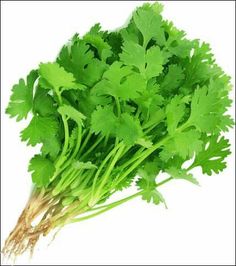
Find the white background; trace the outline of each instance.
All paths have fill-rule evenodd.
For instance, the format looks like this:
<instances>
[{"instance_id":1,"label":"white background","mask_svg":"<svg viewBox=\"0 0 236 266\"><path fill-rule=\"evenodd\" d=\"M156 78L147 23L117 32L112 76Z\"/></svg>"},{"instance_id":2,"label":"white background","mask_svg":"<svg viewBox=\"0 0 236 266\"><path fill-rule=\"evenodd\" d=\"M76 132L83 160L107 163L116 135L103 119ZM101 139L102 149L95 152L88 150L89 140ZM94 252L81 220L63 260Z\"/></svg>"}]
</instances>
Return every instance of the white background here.
<instances>
[{"instance_id":1,"label":"white background","mask_svg":"<svg viewBox=\"0 0 236 266\"><path fill-rule=\"evenodd\" d=\"M26 255L19 259L18 264L37 264L78 265L95 264L99 265L116 264L189 265L234 265L235 206L234 199L235 195L234 132L232 129L227 135L232 145L232 155L227 159L228 167L222 174L204 177L198 169L195 173L201 184L201 188L180 180L167 184L160 189L167 201L168 211L162 206L151 205L136 199L93 219L65 227L51 245L47 247L51 237L41 240L32 260L28 261ZM76 32L83 34L96 22L100 22L104 29L113 30L123 25L135 7L142 4L140 1L106 2L36 2L2 2L2 78L1 82L2 94L2 112L1 116L2 128L2 166L1 170L2 180L2 243L13 227L29 195L31 184L30 176L27 172L28 161L35 152L35 149L30 149L20 142L19 133L25 123L16 123L13 119L9 119L4 113L10 94L11 86L41 62L53 61L62 45ZM231 77L234 85L235 50L234 2L220 1L209 2L205 1L169 1L164 3L163 17L172 20L177 27L186 31L189 38L199 38L211 44L218 63ZM234 113L235 109L231 108L230 113ZM234 91L230 94L234 99Z\"/></svg>"}]
</instances>

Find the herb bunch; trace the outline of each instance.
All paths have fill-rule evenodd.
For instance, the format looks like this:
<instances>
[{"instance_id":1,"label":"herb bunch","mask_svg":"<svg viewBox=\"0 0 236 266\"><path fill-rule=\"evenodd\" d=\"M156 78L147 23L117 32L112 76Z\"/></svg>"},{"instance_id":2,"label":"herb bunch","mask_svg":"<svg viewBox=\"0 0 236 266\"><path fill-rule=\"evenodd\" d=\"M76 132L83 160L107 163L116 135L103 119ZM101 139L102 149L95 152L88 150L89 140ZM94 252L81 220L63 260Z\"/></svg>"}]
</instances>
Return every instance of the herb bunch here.
<instances>
[{"instance_id":1,"label":"herb bunch","mask_svg":"<svg viewBox=\"0 0 236 266\"><path fill-rule=\"evenodd\" d=\"M230 79L216 63L209 45L198 40L188 40L184 32L175 28L172 23L161 18L162 4L146 4L136 9L128 25L114 32L103 31L98 23L82 37L77 34L61 49L55 62L41 63L37 69L31 71L25 80L21 79L13 88L11 97L6 112L18 121L27 118L30 112L32 116L27 127L20 132L21 140L32 146L41 144L41 151L30 160L29 167L34 185L31 197L14 230L7 240L3 252L7 254L19 255L28 249L32 249L41 235L45 235L53 229L62 227L66 224L91 218L115 207L139 195L143 200L157 204L166 202L159 190L159 186L174 179L184 179L195 184L199 183L190 171L196 167L201 167L203 174L209 175L221 172L226 166L225 159L230 153L229 142L221 133L228 131L234 123L231 117L226 113L232 102L228 96L231 88ZM104 204L106 200L116 192L130 187L134 182L137 188L137 193L115 202ZM164 180L159 180L158 174L164 172L170 176ZM34 227L31 222L42 213L41 219ZM190 167L184 168L183 163L194 158Z\"/></svg>"}]
</instances>

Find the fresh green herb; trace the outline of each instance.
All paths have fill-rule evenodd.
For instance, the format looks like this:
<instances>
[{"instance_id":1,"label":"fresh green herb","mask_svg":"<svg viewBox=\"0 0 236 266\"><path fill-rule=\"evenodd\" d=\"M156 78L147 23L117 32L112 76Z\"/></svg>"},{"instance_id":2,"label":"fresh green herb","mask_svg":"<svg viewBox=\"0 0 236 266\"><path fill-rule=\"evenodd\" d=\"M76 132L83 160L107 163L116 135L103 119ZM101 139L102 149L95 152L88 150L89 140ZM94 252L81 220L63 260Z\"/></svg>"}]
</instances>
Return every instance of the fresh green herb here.
<instances>
[{"instance_id":1,"label":"fresh green herb","mask_svg":"<svg viewBox=\"0 0 236 266\"><path fill-rule=\"evenodd\" d=\"M4 252L17 255L34 246L40 235L45 235L52 229L96 216L138 196L144 200L155 204L166 203L159 189L161 185L174 179L184 179L195 184L199 183L190 171L194 168L200 166L204 174L220 173L226 166L224 159L230 154L228 141L221 134L233 127L234 121L226 113L232 102L228 97L231 86L230 79L216 63L210 49L209 45L198 40L187 40L184 33L162 18L162 4L146 4L136 9L128 25L116 32L102 31L100 25L96 24L83 38L75 34L70 42L63 46L55 62L41 63L37 69L30 72L26 80L20 79L18 84L13 86L12 95L6 112L18 121L27 118L29 112L33 115L28 125L21 133L21 140L32 146L41 143L41 152L31 159L29 167L34 185L32 195L15 229L6 242ZM103 204L110 196L136 183L137 193L115 202ZM43 214L41 220L33 227L31 223L39 214ZM193 164L184 169L183 164L194 157ZM167 173L169 177L164 180L159 177L159 173Z\"/></svg>"}]
</instances>

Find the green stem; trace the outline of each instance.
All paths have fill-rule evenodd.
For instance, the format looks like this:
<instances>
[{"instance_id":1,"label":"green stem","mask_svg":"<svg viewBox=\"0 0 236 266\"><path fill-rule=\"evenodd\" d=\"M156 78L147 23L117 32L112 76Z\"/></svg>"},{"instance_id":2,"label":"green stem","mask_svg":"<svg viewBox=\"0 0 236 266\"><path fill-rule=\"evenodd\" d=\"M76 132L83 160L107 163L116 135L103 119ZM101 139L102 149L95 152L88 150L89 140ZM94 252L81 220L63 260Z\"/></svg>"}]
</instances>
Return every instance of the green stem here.
<instances>
[{"instance_id":1,"label":"green stem","mask_svg":"<svg viewBox=\"0 0 236 266\"><path fill-rule=\"evenodd\" d=\"M114 97L115 99L115 101L117 109L117 115L119 119L121 115L121 111L120 102L118 98L119 97ZM115 146L119 143L119 139L120 138L116 137L115 142Z\"/></svg>"},{"instance_id":2,"label":"green stem","mask_svg":"<svg viewBox=\"0 0 236 266\"><path fill-rule=\"evenodd\" d=\"M102 162L99 168L96 173L93 181L92 190L92 198L95 190L95 189L97 181L98 178L100 173L105 165L108 161L113 155L116 151L118 149L119 149L122 144L122 141L121 143L117 145L110 151L106 157Z\"/></svg>"},{"instance_id":3,"label":"green stem","mask_svg":"<svg viewBox=\"0 0 236 266\"><path fill-rule=\"evenodd\" d=\"M91 151L93 151L96 146L102 141L104 137L103 136L99 136L101 137L97 138L96 142L81 156L80 160L84 159Z\"/></svg>"},{"instance_id":4,"label":"green stem","mask_svg":"<svg viewBox=\"0 0 236 266\"><path fill-rule=\"evenodd\" d=\"M58 174L60 170L59 169L62 163L64 162L65 158L65 154L66 154L69 142L69 130L67 120L65 115L61 115L63 123L64 129L64 145L62 151L55 164L55 168L56 168L55 172L52 178L51 177L51 181L55 179ZM58 98L59 105L62 105L62 99L59 88L55 88L55 91Z\"/></svg>"},{"instance_id":5,"label":"green stem","mask_svg":"<svg viewBox=\"0 0 236 266\"><path fill-rule=\"evenodd\" d=\"M92 135L92 133L93 132L89 131L85 139L82 144L80 149L79 152L78 156L80 156L82 153L88 142Z\"/></svg>"},{"instance_id":6,"label":"green stem","mask_svg":"<svg viewBox=\"0 0 236 266\"><path fill-rule=\"evenodd\" d=\"M101 180L101 182L94 196L94 198L92 197L91 205L93 206L97 201L100 197L101 192L109 177L115 165L119 159L123 151L124 147L125 146L121 146L111 162L104 175Z\"/></svg>"},{"instance_id":7,"label":"green stem","mask_svg":"<svg viewBox=\"0 0 236 266\"><path fill-rule=\"evenodd\" d=\"M144 129L145 134L146 134L156 127L157 126L159 125L162 120L161 118L158 122L157 120L153 125L153 122L151 123L148 122L143 125L142 126L143 131Z\"/></svg>"},{"instance_id":8,"label":"green stem","mask_svg":"<svg viewBox=\"0 0 236 266\"><path fill-rule=\"evenodd\" d=\"M71 157L74 158L78 152L81 145L82 133L82 129L81 125L78 125L78 133L76 146L73 153Z\"/></svg>"},{"instance_id":9,"label":"green stem","mask_svg":"<svg viewBox=\"0 0 236 266\"><path fill-rule=\"evenodd\" d=\"M99 207L87 210L86 212L95 211L101 209L103 210L94 213L93 214L78 218L75 218L68 222L72 223L81 221L89 219L101 214L109 210L113 209L113 208L122 204L143 194L145 192L142 190L132 195L125 198L109 204L107 205L99 206ZM170 177L155 185L158 187L168 182L174 178Z\"/></svg>"},{"instance_id":10,"label":"green stem","mask_svg":"<svg viewBox=\"0 0 236 266\"><path fill-rule=\"evenodd\" d=\"M104 146L105 147L106 147L109 139L109 135L108 133L105 137Z\"/></svg>"},{"instance_id":11,"label":"green stem","mask_svg":"<svg viewBox=\"0 0 236 266\"><path fill-rule=\"evenodd\" d=\"M62 152L60 156L60 158L64 158L63 157L66 153L68 147L69 137L69 130L67 120L65 116L63 115L62 114L62 119L64 127L64 129L65 139L63 148ZM59 163L61 159L59 159L58 162L59 166L60 165Z\"/></svg>"},{"instance_id":12,"label":"green stem","mask_svg":"<svg viewBox=\"0 0 236 266\"><path fill-rule=\"evenodd\" d=\"M122 199L111 203L106 205L95 207L97 208L87 208L86 204L82 204L78 210L78 208L72 209L74 210L67 214L69 215L67 216L72 217L74 214L75 216L77 211L81 212L82 210L86 210L82 213L85 213L93 211L102 210L90 215L87 215L82 217L70 219L67 219L66 223L73 223L78 222L92 218L97 216L109 210L113 209L113 208L122 204L130 200L142 195L144 191L142 189L141 191ZM168 182L174 178L170 177L166 179L159 183L157 183L156 187L158 187ZM60 223L59 221L58 226Z\"/></svg>"},{"instance_id":13,"label":"green stem","mask_svg":"<svg viewBox=\"0 0 236 266\"><path fill-rule=\"evenodd\" d=\"M157 183L156 187L158 187L168 182L170 182L168 181L175 179L172 177L168 177L170 178L167 178L164 180L158 183Z\"/></svg>"},{"instance_id":14,"label":"green stem","mask_svg":"<svg viewBox=\"0 0 236 266\"><path fill-rule=\"evenodd\" d=\"M63 173L63 175L58 183L53 190L52 193L54 196L58 194L64 189L65 185L65 184L68 180L69 179L73 172L75 172L75 169L71 168L67 168Z\"/></svg>"},{"instance_id":15,"label":"green stem","mask_svg":"<svg viewBox=\"0 0 236 266\"><path fill-rule=\"evenodd\" d=\"M166 135L165 137L150 148L144 151L141 157L128 169L120 176L119 176L117 181L114 183L113 187L114 187L124 180L127 176L128 175L138 166L152 153L159 148L167 141L173 137L174 136ZM190 121L186 121L186 122L176 129L176 132L180 132L184 130L190 126L192 125L188 122Z\"/></svg>"},{"instance_id":16,"label":"green stem","mask_svg":"<svg viewBox=\"0 0 236 266\"><path fill-rule=\"evenodd\" d=\"M98 210L109 207L109 206L113 205L119 201L115 201L117 202L112 202L112 203L96 207L89 210L87 212L95 211ZM164 180L156 184L156 187L158 187L170 181L171 180L173 180L173 177L168 177L170 178L167 178Z\"/></svg>"},{"instance_id":17,"label":"green stem","mask_svg":"<svg viewBox=\"0 0 236 266\"><path fill-rule=\"evenodd\" d=\"M139 165L152 153L157 149L162 146L165 142L171 138L170 136L165 136L161 141L157 143L147 150L145 150L138 160L128 169L122 174L114 184L113 186L115 187L126 178L127 174L128 175Z\"/></svg>"},{"instance_id":18,"label":"green stem","mask_svg":"<svg viewBox=\"0 0 236 266\"><path fill-rule=\"evenodd\" d=\"M131 164L143 155L141 154L145 149L146 148L142 147L133 155L135 156L133 156L127 161L118 168L121 169L121 170L125 168Z\"/></svg>"},{"instance_id":19,"label":"green stem","mask_svg":"<svg viewBox=\"0 0 236 266\"><path fill-rule=\"evenodd\" d=\"M120 101L119 100L116 96L115 98L114 96L117 108L117 116L120 117L121 113Z\"/></svg>"},{"instance_id":20,"label":"green stem","mask_svg":"<svg viewBox=\"0 0 236 266\"><path fill-rule=\"evenodd\" d=\"M135 118L139 118L139 116L141 112L140 108L138 106L137 112L136 110Z\"/></svg>"},{"instance_id":21,"label":"green stem","mask_svg":"<svg viewBox=\"0 0 236 266\"><path fill-rule=\"evenodd\" d=\"M143 46L145 49L145 51L148 44L149 41L148 40L147 41L145 37L143 40Z\"/></svg>"},{"instance_id":22,"label":"green stem","mask_svg":"<svg viewBox=\"0 0 236 266\"><path fill-rule=\"evenodd\" d=\"M123 199L113 203L109 205L109 206L102 210L93 214L78 218L75 218L69 221L69 223L72 223L81 221L86 220L92 218L109 210L112 209L117 206L141 195L142 195L143 191L140 191L136 193Z\"/></svg>"}]
</instances>

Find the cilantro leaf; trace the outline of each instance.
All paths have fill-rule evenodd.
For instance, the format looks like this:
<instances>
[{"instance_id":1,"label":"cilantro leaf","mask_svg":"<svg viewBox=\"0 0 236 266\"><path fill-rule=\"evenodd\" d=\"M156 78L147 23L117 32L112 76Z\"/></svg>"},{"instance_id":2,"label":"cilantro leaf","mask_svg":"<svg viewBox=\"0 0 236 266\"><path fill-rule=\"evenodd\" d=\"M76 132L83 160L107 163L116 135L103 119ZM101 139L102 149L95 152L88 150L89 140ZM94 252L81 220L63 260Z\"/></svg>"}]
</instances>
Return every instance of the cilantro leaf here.
<instances>
[{"instance_id":1,"label":"cilantro leaf","mask_svg":"<svg viewBox=\"0 0 236 266\"><path fill-rule=\"evenodd\" d=\"M40 87L38 87L35 94L33 102L33 111L40 115L41 116L47 116L55 114L56 110L55 102L52 96L48 94L48 92L47 90Z\"/></svg>"},{"instance_id":2,"label":"cilantro leaf","mask_svg":"<svg viewBox=\"0 0 236 266\"><path fill-rule=\"evenodd\" d=\"M191 173L188 173L188 170L184 169L181 168L181 169L175 167L171 167L165 170L168 174L175 179L183 179L188 181L192 183L197 185L199 184L197 180L195 179Z\"/></svg>"},{"instance_id":3,"label":"cilantro leaf","mask_svg":"<svg viewBox=\"0 0 236 266\"><path fill-rule=\"evenodd\" d=\"M169 160L172 156L177 155L178 155L184 159L193 157L194 153L199 153L202 149L202 142L200 139L200 134L197 130L189 129L191 130L175 134L172 139L171 139L164 145L163 149L160 154L161 158L165 161Z\"/></svg>"},{"instance_id":4,"label":"cilantro leaf","mask_svg":"<svg viewBox=\"0 0 236 266\"><path fill-rule=\"evenodd\" d=\"M164 198L160 192L158 190L154 189L152 190L145 190L143 194L142 195L142 199L148 202L148 203L152 202L156 205L161 204L159 203L163 203L167 209L167 206Z\"/></svg>"},{"instance_id":5,"label":"cilantro leaf","mask_svg":"<svg viewBox=\"0 0 236 266\"><path fill-rule=\"evenodd\" d=\"M136 184L139 188L143 190L142 197L142 199L148 202L148 203L152 202L157 205L160 203L164 203L164 204L166 208L166 204L164 199L162 195L156 188L156 183L155 181L156 177L160 171L160 169L157 160L152 160L154 161L147 162L140 168L138 170L138 174L141 178L140 177L136 183Z\"/></svg>"},{"instance_id":6,"label":"cilantro leaf","mask_svg":"<svg viewBox=\"0 0 236 266\"><path fill-rule=\"evenodd\" d=\"M160 9L160 4L157 3L153 5L147 5L142 8L136 9L138 10L134 13L133 17L135 24L142 34L143 38L143 46L146 47L150 40L153 38L157 39L159 44L162 44L165 40L164 29L163 31L162 24L162 18L160 14L161 8Z\"/></svg>"},{"instance_id":7,"label":"cilantro leaf","mask_svg":"<svg viewBox=\"0 0 236 266\"><path fill-rule=\"evenodd\" d=\"M114 134L116 126L117 120L117 119L113 111L113 110L112 106L106 106L104 107L98 106L96 110L92 113L91 120L91 130L97 134L101 132L104 136L106 136L113 133Z\"/></svg>"},{"instance_id":8,"label":"cilantro leaf","mask_svg":"<svg viewBox=\"0 0 236 266\"><path fill-rule=\"evenodd\" d=\"M112 55L111 47L110 46L103 38L103 32L100 31L101 27L99 24L95 24L95 27L94 25L86 35L85 33L84 39L86 43L88 43L97 49L98 53L99 56L102 61L106 61L106 59Z\"/></svg>"},{"instance_id":9,"label":"cilantro leaf","mask_svg":"<svg viewBox=\"0 0 236 266\"><path fill-rule=\"evenodd\" d=\"M183 117L185 113L185 106L183 102L182 101L181 97L177 96L175 96L167 106L166 108L167 126L168 131L170 135L173 135L175 132L179 123Z\"/></svg>"},{"instance_id":10,"label":"cilantro leaf","mask_svg":"<svg viewBox=\"0 0 236 266\"><path fill-rule=\"evenodd\" d=\"M165 76L161 84L161 88L163 92L164 96L165 95L173 94L180 85L184 79L184 75L182 67L175 64L170 64L172 65L169 65L167 74Z\"/></svg>"},{"instance_id":11,"label":"cilantro leaf","mask_svg":"<svg viewBox=\"0 0 236 266\"><path fill-rule=\"evenodd\" d=\"M139 97L141 92L145 90L146 86L146 82L139 74L132 72L131 67L124 66L120 63L116 62L111 65L109 70L106 71L103 76L103 79L94 86L91 92L96 95L103 95L107 94L125 100L134 99Z\"/></svg>"},{"instance_id":12,"label":"cilantro leaf","mask_svg":"<svg viewBox=\"0 0 236 266\"><path fill-rule=\"evenodd\" d=\"M73 73L74 77L75 77L77 82L84 84L88 86L93 86L101 77L103 73L107 67L105 63L95 58L93 52L89 48L89 47L84 40L77 40L71 47L65 46L62 49L56 61L62 66L69 72Z\"/></svg>"},{"instance_id":13,"label":"cilantro leaf","mask_svg":"<svg viewBox=\"0 0 236 266\"><path fill-rule=\"evenodd\" d=\"M47 138L43 138L42 140L43 144L41 149L42 153L44 156L49 155L51 159L55 160L61 149L61 142L59 138L60 137L55 136L53 137Z\"/></svg>"},{"instance_id":14,"label":"cilantro leaf","mask_svg":"<svg viewBox=\"0 0 236 266\"><path fill-rule=\"evenodd\" d=\"M161 73L163 69L163 65L165 60L165 56L162 52L158 46L154 47L152 47L146 51L145 48L136 43L130 42L125 42L123 46L123 51L121 55L120 54L120 58L126 65L133 66L139 69L139 72L148 80L152 78L153 77L157 76Z\"/></svg>"},{"instance_id":15,"label":"cilantro leaf","mask_svg":"<svg viewBox=\"0 0 236 266\"><path fill-rule=\"evenodd\" d=\"M40 64L39 69L39 73L42 78L54 88L57 89L63 88L64 89L70 89L77 88L77 84L75 83L75 79L71 73L65 71L64 68L60 67L57 63L47 63L45 64Z\"/></svg>"},{"instance_id":16,"label":"cilantro leaf","mask_svg":"<svg viewBox=\"0 0 236 266\"><path fill-rule=\"evenodd\" d=\"M146 52L144 48L140 45L134 42L130 41L126 41L123 43L122 52L120 55L120 60L129 66L133 66L137 68L138 68L140 73L145 73L146 54Z\"/></svg>"},{"instance_id":17,"label":"cilantro leaf","mask_svg":"<svg viewBox=\"0 0 236 266\"><path fill-rule=\"evenodd\" d=\"M165 60L165 56L162 52L158 46L154 47L152 47L147 51L146 58L146 65L147 63L146 70L146 78L149 79L153 77L157 76L161 73L163 69L163 65Z\"/></svg>"},{"instance_id":18,"label":"cilantro leaf","mask_svg":"<svg viewBox=\"0 0 236 266\"><path fill-rule=\"evenodd\" d=\"M34 146L39 143L44 142L44 140L55 137L58 131L58 122L52 117L46 117L34 116L27 127L22 131L21 132L21 140L23 141L27 141L27 144L30 145Z\"/></svg>"},{"instance_id":19,"label":"cilantro leaf","mask_svg":"<svg viewBox=\"0 0 236 266\"><path fill-rule=\"evenodd\" d=\"M14 85L12 90L12 94L10 98L10 101L6 110L6 113L10 115L10 117L16 117L16 121L19 121L23 119L23 118L27 118L27 116L33 105L33 87L35 82L38 77L38 73L36 70L32 70L27 77L27 82L26 82L22 79L20 79L18 84Z\"/></svg>"},{"instance_id":20,"label":"cilantro leaf","mask_svg":"<svg viewBox=\"0 0 236 266\"><path fill-rule=\"evenodd\" d=\"M80 112L73 107L68 105L64 105L66 104L63 105L58 108L58 112L62 115L64 115L72 119L79 125L83 125L83 121L86 117Z\"/></svg>"},{"instance_id":21,"label":"cilantro leaf","mask_svg":"<svg viewBox=\"0 0 236 266\"><path fill-rule=\"evenodd\" d=\"M138 120L134 120L134 118L130 115L126 113L123 113L120 118L116 129L116 135L119 139L123 140L126 145L133 145L142 135L143 134L142 129Z\"/></svg>"},{"instance_id":22,"label":"cilantro leaf","mask_svg":"<svg viewBox=\"0 0 236 266\"><path fill-rule=\"evenodd\" d=\"M196 89L193 96L191 104L191 115L188 121L197 127L196 128L203 132L210 133L218 132L220 130L228 130L228 127L232 127L232 120L229 120L228 117L223 115L224 113L231 104L231 100L229 100L227 95L223 90L223 92L214 87L214 81L212 81L208 87L206 86Z\"/></svg>"},{"instance_id":23,"label":"cilantro leaf","mask_svg":"<svg viewBox=\"0 0 236 266\"><path fill-rule=\"evenodd\" d=\"M219 137L219 135L215 135L211 136L204 136L203 139L203 145L204 147L202 151L197 154L193 163L191 167L192 168L199 166L202 168L202 172L207 174L211 176L213 172L217 174L221 171L226 168L226 163L224 160L231 152L230 153L229 147L230 145L228 140L223 137Z\"/></svg>"},{"instance_id":24,"label":"cilantro leaf","mask_svg":"<svg viewBox=\"0 0 236 266\"><path fill-rule=\"evenodd\" d=\"M53 174L55 170L55 168L52 162L49 160L45 158L40 155L35 155L30 161L30 162L28 170L29 172L33 172L32 175L32 180L36 185L38 187L47 187L50 181L50 178Z\"/></svg>"},{"instance_id":25,"label":"cilantro leaf","mask_svg":"<svg viewBox=\"0 0 236 266\"><path fill-rule=\"evenodd\" d=\"M168 36L168 37L165 44L169 51L174 55L178 57L183 58L190 57L191 50L195 47L196 40L192 41L186 39L185 37L186 33L182 30L178 30L173 24L173 23L168 21L164 21L163 24L164 29Z\"/></svg>"}]
</instances>

